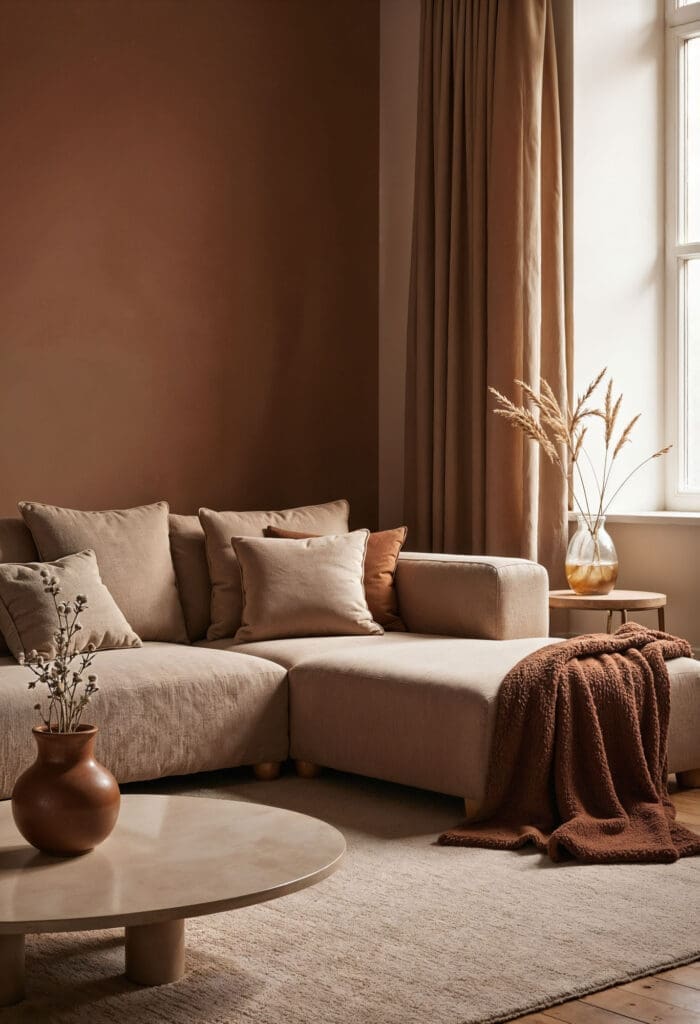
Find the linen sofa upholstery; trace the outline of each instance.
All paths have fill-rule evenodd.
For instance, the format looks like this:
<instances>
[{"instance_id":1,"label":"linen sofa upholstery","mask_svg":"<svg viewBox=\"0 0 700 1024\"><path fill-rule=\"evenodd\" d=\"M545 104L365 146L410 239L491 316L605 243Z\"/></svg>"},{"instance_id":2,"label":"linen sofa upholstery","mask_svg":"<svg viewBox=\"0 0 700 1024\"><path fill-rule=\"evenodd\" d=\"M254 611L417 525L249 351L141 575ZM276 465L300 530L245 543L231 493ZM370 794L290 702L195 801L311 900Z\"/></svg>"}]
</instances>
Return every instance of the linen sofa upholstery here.
<instances>
[{"instance_id":1,"label":"linen sofa upholstery","mask_svg":"<svg viewBox=\"0 0 700 1024\"><path fill-rule=\"evenodd\" d=\"M171 552L180 600L182 606L187 633L191 643L205 638L210 624L211 596L211 586L206 551L205 534L198 516L169 513L169 535Z\"/></svg>"},{"instance_id":2,"label":"linen sofa upholstery","mask_svg":"<svg viewBox=\"0 0 700 1024\"><path fill-rule=\"evenodd\" d=\"M557 641L556 637L494 641L388 632L382 637L316 637L265 641L236 645L232 639L206 643L207 647L274 661L289 671L290 757L348 771L479 800L483 796L499 686L506 673L526 654ZM671 714L669 732L669 772L688 771L700 766L700 661L682 657L668 662L671 690Z\"/></svg>"},{"instance_id":3,"label":"linen sofa upholstery","mask_svg":"<svg viewBox=\"0 0 700 1024\"><path fill-rule=\"evenodd\" d=\"M39 556L31 533L23 520L13 517L0 517L0 563L19 563L34 562L38 560ZM8 648L2 633L0 633L0 656L8 654Z\"/></svg>"},{"instance_id":4,"label":"linen sofa upholstery","mask_svg":"<svg viewBox=\"0 0 700 1024\"><path fill-rule=\"evenodd\" d=\"M100 652L93 665L99 677L99 689L84 720L100 726L96 749L97 756L115 775L119 783L285 759L288 755L288 687L286 670L273 662L238 654L151 641L139 649ZM34 760L35 752L31 729L37 722L33 696L27 689L28 671L9 657L0 659L0 798L9 797L18 774Z\"/></svg>"},{"instance_id":5,"label":"linen sofa upholstery","mask_svg":"<svg viewBox=\"0 0 700 1024\"><path fill-rule=\"evenodd\" d=\"M395 633L388 633L380 637L311 638L298 641L282 640L230 646L228 650L276 660L288 667L290 704L290 754L293 758L351 772L464 797L478 798L482 795L493 728L498 689L505 674L524 656L553 641L543 637L500 641Z\"/></svg>"},{"instance_id":6,"label":"linen sofa upholstery","mask_svg":"<svg viewBox=\"0 0 700 1024\"><path fill-rule=\"evenodd\" d=\"M679 658L667 663L671 687L671 698L669 728L668 753L669 772L692 771L700 768L700 661L693 658Z\"/></svg>"},{"instance_id":7,"label":"linen sofa upholstery","mask_svg":"<svg viewBox=\"0 0 700 1024\"><path fill-rule=\"evenodd\" d=\"M395 579L401 616L409 632L500 640L542 636L548 635L548 576L544 567L523 559L402 552L399 557Z\"/></svg>"}]
</instances>

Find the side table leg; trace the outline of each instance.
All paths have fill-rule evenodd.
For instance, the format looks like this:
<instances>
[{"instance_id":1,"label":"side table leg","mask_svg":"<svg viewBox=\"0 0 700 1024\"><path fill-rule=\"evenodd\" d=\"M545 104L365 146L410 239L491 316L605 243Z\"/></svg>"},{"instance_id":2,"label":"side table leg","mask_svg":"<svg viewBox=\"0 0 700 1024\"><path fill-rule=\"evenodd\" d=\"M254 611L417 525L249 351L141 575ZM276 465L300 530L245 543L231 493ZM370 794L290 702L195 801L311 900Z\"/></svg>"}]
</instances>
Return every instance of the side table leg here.
<instances>
[{"instance_id":1,"label":"side table leg","mask_svg":"<svg viewBox=\"0 0 700 1024\"><path fill-rule=\"evenodd\" d=\"M628 621L628 614L626 609L622 609L621 612L621 624L626 624Z\"/></svg>"},{"instance_id":2,"label":"side table leg","mask_svg":"<svg viewBox=\"0 0 700 1024\"><path fill-rule=\"evenodd\" d=\"M25 996L25 934L11 934L9 935L0 935L0 1006L10 1006L23 1000Z\"/></svg>"},{"instance_id":3,"label":"side table leg","mask_svg":"<svg viewBox=\"0 0 700 1024\"><path fill-rule=\"evenodd\" d=\"M666 631L665 622L665 608L662 606L658 608L658 627L660 631L664 632Z\"/></svg>"},{"instance_id":4,"label":"side table leg","mask_svg":"<svg viewBox=\"0 0 700 1024\"><path fill-rule=\"evenodd\" d=\"M606 627L606 631L608 634L612 633L613 617L613 610L608 610L607 615Z\"/></svg>"},{"instance_id":5,"label":"side table leg","mask_svg":"<svg viewBox=\"0 0 700 1024\"><path fill-rule=\"evenodd\" d=\"M149 925L125 927L125 950L126 976L132 981L142 985L151 986L166 984L179 980L185 973L184 919L177 919Z\"/></svg>"}]
</instances>

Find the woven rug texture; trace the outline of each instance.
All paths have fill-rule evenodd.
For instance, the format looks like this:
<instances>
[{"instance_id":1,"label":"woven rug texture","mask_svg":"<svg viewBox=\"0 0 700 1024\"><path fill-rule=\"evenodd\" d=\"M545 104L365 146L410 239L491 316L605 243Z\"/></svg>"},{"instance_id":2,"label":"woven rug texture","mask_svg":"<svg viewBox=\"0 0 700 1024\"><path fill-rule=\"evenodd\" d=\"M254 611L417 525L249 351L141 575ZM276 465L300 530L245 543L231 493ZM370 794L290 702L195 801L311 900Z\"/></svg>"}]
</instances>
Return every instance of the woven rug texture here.
<instances>
[{"instance_id":1,"label":"woven rug texture","mask_svg":"<svg viewBox=\"0 0 700 1024\"><path fill-rule=\"evenodd\" d=\"M347 859L336 874L310 889L261 905L187 922L187 974L181 982L157 988L141 988L123 978L123 938L117 931L27 937L27 1001L0 1013L3 1024L72 1024L79 1021L101 1024L413 1024L492 1022L503 1020L700 957L700 856L670 864L594 865L555 863L531 849L517 852L435 845L438 834L460 821L462 803L451 798L333 772L313 781L288 775L272 783L258 783L242 770L127 787L128 792L172 792L265 803L319 816L342 830L348 843Z\"/></svg>"}]
</instances>

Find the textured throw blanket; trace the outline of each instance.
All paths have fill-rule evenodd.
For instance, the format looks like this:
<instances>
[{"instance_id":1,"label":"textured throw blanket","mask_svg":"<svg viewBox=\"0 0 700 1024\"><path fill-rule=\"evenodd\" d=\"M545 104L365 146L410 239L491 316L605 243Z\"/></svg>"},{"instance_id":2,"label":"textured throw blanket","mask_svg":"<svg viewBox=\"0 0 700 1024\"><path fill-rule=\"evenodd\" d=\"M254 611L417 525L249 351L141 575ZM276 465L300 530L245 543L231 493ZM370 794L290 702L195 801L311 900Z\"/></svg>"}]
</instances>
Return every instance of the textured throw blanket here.
<instances>
[{"instance_id":1,"label":"textured throw blanket","mask_svg":"<svg viewBox=\"0 0 700 1024\"><path fill-rule=\"evenodd\" d=\"M508 674L500 690L484 805L477 820L440 836L440 844L515 849L531 842L555 861L571 856L582 862L671 862L700 852L700 837L677 823L667 788L667 742L671 689L665 661L692 653L687 641L628 622L613 635L589 634L546 647L521 660Z\"/></svg>"}]
</instances>

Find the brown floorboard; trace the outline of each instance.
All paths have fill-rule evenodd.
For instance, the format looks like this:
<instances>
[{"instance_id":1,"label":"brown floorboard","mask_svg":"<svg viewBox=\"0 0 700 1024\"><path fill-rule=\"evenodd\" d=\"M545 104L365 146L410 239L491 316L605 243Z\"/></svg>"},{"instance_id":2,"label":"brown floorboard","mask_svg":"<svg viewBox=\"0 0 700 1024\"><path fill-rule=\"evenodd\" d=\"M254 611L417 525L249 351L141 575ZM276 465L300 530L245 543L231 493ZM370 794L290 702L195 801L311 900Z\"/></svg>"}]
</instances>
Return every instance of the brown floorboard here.
<instances>
[{"instance_id":1,"label":"brown floorboard","mask_svg":"<svg viewBox=\"0 0 700 1024\"><path fill-rule=\"evenodd\" d=\"M545 1011L518 1018L514 1024L554 1024L558 1021L564 1024L628 1024L632 1021L642 1024L700 1024L700 961L688 965L672 969L553 1007ZM678 821L700 834L700 789L672 791Z\"/></svg>"}]
</instances>

